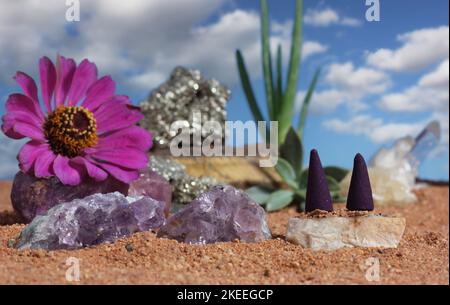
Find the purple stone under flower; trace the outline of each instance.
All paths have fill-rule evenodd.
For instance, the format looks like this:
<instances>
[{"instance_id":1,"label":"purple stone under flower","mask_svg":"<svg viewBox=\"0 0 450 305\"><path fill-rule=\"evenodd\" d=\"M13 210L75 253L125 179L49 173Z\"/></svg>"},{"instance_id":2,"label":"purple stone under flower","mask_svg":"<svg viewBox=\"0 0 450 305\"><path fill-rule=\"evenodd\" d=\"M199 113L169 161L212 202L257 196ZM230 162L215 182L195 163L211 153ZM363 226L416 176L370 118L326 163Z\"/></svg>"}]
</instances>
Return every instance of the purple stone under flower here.
<instances>
[{"instance_id":1,"label":"purple stone under flower","mask_svg":"<svg viewBox=\"0 0 450 305\"><path fill-rule=\"evenodd\" d=\"M62 184L56 177L47 178L38 178L20 171L15 176L11 193L11 199L14 210L29 223L36 215L41 215L54 206L60 203L70 201L74 199L82 198L97 193L108 193L117 191L126 195L129 185L110 177L101 182L97 182L90 180L84 181L76 186L66 185Z\"/></svg>"},{"instance_id":2,"label":"purple stone under flower","mask_svg":"<svg viewBox=\"0 0 450 305\"><path fill-rule=\"evenodd\" d=\"M145 170L140 173L140 175L138 179L130 183L128 192L129 196L148 196L165 203L165 213L167 217L169 213L171 207L172 195L172 186L166 179L155 172L150 170Z\"/></svg>"},{"instance_id":3,"label":"purple stone under flower","mask_svg":"<svg viewBox=\"0 0 450 305\"><path fill-rule=\"evenodd\" d=\"M95 194L82 199L76 199L70 202L60 204L52 208L44 215L37 216L30 224L26 226L19 236L16 247L20 249L40 248L49 250L62 249L74 249L106 242L111 242L119 238L127 236L135 232L154 230L162 226L165 222L164 207L164 202L155 200L149 197L126 197L119 192L105 194Z\"/></svg>"},{"instance_id":4,"label":"purple stone under flower","mask_svg":"<svg viewBox=\"0 0 450 305\"><path fill-rule=\"evenodd\" d=\"M210 243L231 241L236 239L248 242L257 242L272 238L266 220L266 215L264 209L252 200L243 192L231 186L226 185L222 186L218 185L213 187L208 191L199 196L183 209L168 218L167 223L158 232L158 237L164 237L192 244L206 244Z\"/></svg>"}]
</instances>

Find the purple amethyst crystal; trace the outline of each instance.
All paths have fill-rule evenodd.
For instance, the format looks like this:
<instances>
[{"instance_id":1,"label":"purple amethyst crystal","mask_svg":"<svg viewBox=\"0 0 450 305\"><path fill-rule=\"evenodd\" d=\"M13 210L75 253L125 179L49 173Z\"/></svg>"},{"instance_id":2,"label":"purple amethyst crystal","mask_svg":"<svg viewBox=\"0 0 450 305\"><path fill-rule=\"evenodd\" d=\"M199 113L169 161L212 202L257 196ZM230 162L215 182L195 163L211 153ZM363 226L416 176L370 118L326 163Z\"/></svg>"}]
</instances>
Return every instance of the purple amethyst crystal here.
<instances>
[{"instance_id":1,"label":"purple amethyst crystal","mask_svg":"<svg viewBox=\"0 0 450 305\"><path fill-rule=\"evenodd\" d=\"M19 171L15 176L11 193L11 199L14 210L29 223L35 216L44 214L48 210L59 203L71 201L71 200L81 198L97 193L108 193L117 191L126 195L128 188L128 184L123 183L109 176L105 181L99 182L88 180L76 186L64 185L55 177L48 178L38 178Z\"/></svg>"},{"instance_id":2,"label":"purple amethyst crystal","mask_svg":"<svg viewBox=\"0 0 450 305\"><path fill-rule=\"evenodd\" d=\"M96 194L83 198L60 204L50 209L46 214L35 217L31 223L24 228L19 237L16 247L20 249L39 248L50 250L61 249L74 249L106 242L111 242L119 238L127 236L135 232L154 230L162 226L165 222L164 207L164 202L155 200L149 197L142 196L138 197L126 197L119 192L105 194Z\"/></svg>"},{"instance_id":3,"label":"purple amethyst crystal","mask_svg":"<svg viewBox=\"0 0 450 305\"><path fill-rule=\"evenodd\" d=\"M308 173L308 177L306 197L305 210L306 212L310 212L318 209L326 211L333 211L332 201L325 174L323 169L321 163L317 150L313 149L310 153L310 159Z\"/></svg>"},{"instance_id":4,"label":"purple amethyst crystal","mask_svg":"<svg viewBox=\"0 0 450 305\"><path fill-rule=\"evenodd\" d=\"M151 197L159 201L163 201L165 204L165 213L167 217L171 208L172 192L172 187L166 179L155 172L150 170L145 170L140 173L139 178L131 183L128 192L129 196L146 196Z\"/></svg>"},{"instance_id":5,"label":"purple amethyst crystal","mask_svg":"<svg viewBox=\"0 0 450 305\"><path fill-rule=\"evenodd\" d=\"M355 211L373 211L374 209L373 199L371 186L367 168L365 161L361 154L358 153L354 159L354 165L349 189L346 206L348 210Z\"/></svg>"},{"instance_id":6,"label":"purple amethyst crystal","mask_svg":"<svg viewBox=\"0 0 450 305\"><path fill-rule=\"evenodd\" d=\"M231 186L225 185L213 186L209 191L200 195L183 209L168 218L167 223L158 232L158 237L164 237L192 244L203 244L230 241L237 239L247 242L257 242L272 238L266 220L266 215L264 209L252 200L243 192Z\"/></svg>"}]
</instances>

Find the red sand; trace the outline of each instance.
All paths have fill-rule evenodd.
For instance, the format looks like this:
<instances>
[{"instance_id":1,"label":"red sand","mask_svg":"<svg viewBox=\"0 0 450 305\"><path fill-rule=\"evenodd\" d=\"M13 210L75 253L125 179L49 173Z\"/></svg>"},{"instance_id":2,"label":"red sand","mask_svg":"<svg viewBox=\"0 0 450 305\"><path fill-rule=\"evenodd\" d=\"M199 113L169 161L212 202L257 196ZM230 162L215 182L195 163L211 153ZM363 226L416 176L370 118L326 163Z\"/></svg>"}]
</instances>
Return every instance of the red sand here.
<instances>
[{"instance_id":1,"label":"red sand","mask_svg":"<svg viewBox=\"0 0 450 305\"><path fill-rule=\"evenodd\" d=\"M292 208L269 214L269 223L276 239L257 244L233 243L221 243L204 246L187 245L170 240L156 238L151 232L139 233L113 243L75 251L52 251L32 250L20 251L7 247L8 241L16 236L24 226L20 224L6 225L18 221L11 210L8 198L10 183L0 183L0 284L21 283L71 283L65 279L67 258L72 257L80 259L80 283L108 283L189 284L256 284L351 283L370 284L365 277L367 267L365 263L368 258L378 258L380 265L380 283L385 284L412 283L417 284L449 284L449 191L448 186L440 187L429 187L418 192L420 203L413 205L375 208L377 212L404 215L407 220L407 228L403 239L398 249L373 249L351 248L328 252L324 251L312 251L283 241L288 218L299 214Z\"/></svg>"}]
</instances>

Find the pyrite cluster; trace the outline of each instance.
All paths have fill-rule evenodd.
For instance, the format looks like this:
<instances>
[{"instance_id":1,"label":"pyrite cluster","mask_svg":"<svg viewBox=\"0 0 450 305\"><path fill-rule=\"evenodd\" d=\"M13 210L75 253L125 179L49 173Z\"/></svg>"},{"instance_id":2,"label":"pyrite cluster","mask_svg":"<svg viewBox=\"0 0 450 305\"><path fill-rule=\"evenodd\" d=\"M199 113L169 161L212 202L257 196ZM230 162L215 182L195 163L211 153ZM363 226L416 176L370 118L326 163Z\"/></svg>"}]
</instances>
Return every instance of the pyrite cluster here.
<instances>
[{"instance_id":1,"label":"pyrite cluster","mask_svg":"<svg viewBox=\"0 0 450 305\"><path fill-rule=\"evenodd\" d=\"M214 131L201 131L202 126L200 122L211 121L217 121L223 126L226 119L226 113L225 106L230 95L230 91L214 79L204 79L199 70L191 70L181 67L176 67L172 72L169 79L151 92L148 98L140 103L141 110L146 117L139 124L153 133L156 148L167 148L171 139L175 136L177 131L171 131L170 128L173 122L182 120L188 122L191 135L200 131L202 135L202 139L212 134L215 136L222 136L222 134L216 135ZM199 117L192 115L195 113L200 113ZM218 132L222 133L223 128Z\"/></svg>"}]
</instances>

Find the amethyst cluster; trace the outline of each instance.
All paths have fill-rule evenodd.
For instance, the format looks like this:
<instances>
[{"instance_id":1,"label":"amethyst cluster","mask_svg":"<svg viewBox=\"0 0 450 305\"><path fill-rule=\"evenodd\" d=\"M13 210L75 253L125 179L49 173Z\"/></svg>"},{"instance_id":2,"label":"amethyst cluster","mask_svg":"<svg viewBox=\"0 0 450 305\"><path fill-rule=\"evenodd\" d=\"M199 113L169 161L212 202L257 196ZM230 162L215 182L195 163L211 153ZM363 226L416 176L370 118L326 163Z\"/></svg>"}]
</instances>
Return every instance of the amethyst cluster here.
<instances>
[{"instance_id":1,"label":"amethyst cluster","mask_svg":"<svg viewBox=\"0 0 450 305\"><path fill-rule=\"evenodd\" d=\"M264 209L252 200L243 192L229 185L220 185L212 187L209 191L204 193L199 196L187 206L175 214L168 218L167 222L157 233L159 237L165 237L191 244L206 244L210 243L231 241L236 239L248 242L257 242L272 238L267 222Z\"/></svg>"},{"instance_id":2,"label":"amethyst cluster","mask_svg":"<svg viewBox=\"0 0 450 305\"><path fill-rule=\"evenodd\" d=\"M119 238L127 236L135 232L152 230L161 227L165 221L164 209L166 203L147 197L126 197L119 192L105 194L96 194L55 206L44 215L37 216L21 233L15 246L20 249L41 248L50 250L61 249L74 249L106 242L111 242Z\"/></svg>"}]
</instances>

